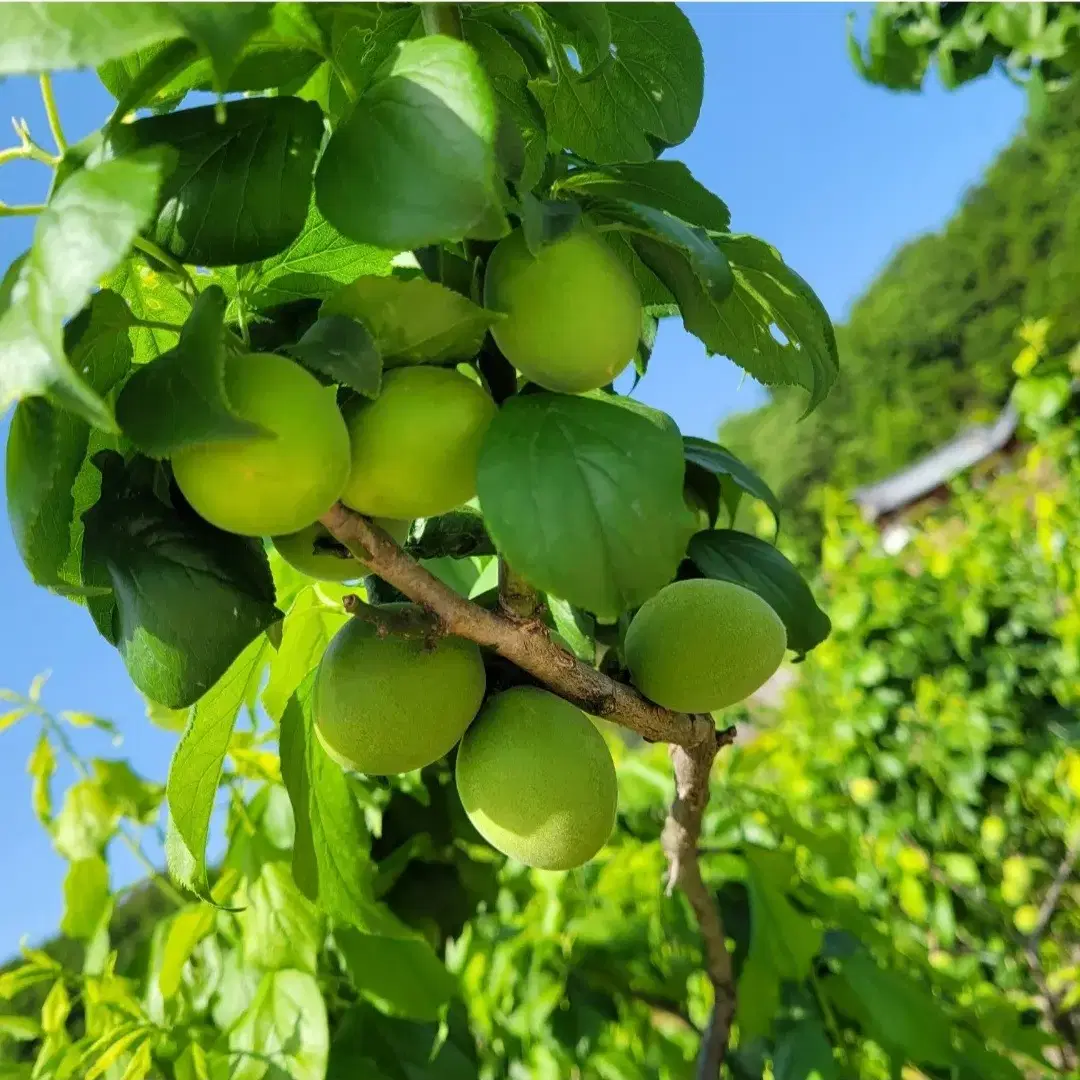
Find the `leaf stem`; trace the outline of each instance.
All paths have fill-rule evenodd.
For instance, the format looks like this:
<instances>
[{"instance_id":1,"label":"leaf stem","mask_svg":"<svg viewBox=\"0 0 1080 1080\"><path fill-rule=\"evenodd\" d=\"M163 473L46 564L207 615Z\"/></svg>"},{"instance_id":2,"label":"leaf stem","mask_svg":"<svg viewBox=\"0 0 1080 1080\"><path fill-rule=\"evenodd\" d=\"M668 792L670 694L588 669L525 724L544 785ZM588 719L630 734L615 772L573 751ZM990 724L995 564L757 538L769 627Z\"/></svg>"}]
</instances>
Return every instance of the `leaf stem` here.
<instances>
[{"instance_id":1,"label":"leaf stem","mask_svg":"<svg viewBox=\"0 0 1080 1080\"><path fill-rule=\"evenodd\" d=\"M143 237L136 237L132 242L132 246L137 250L159 262L181 280L190 292L192 298L197 295L197 290L191 275L185 267L155 244Z\"/></svg>"},{"instance_id":2,"label":"leaf stem","mask_svg":"<svg viewBox=\"0 0 1080 1080\"><path fill-rule=\"evenodd\" d=\"M133 317L132 324L134 327L156 330L169 331L179 333L184 328L180 325L162 321L142 319Z\"/></svg>"},{"instance_id":3,"label":"leaf stem","mask_svg":"<svg viewBox=\"0 0 1080 1080\"><path fill-rule=\"evenodd\" d=\"M47 207L43 204L33 204L11 205L0 202L0 217L33 216L42 213Z\"/></svg>"},{"instance_id":4,"label":"leaf stem","mask_svg":"<svg viewBox=\"0 0 1080 1080\"><path fill-rule=\"evenodd\" d=\"M63 133L51 80L51 75L47 72L43 72L39 78L40 89L51 134L61 156L67 151L67 143Z\"/></svg>"}]
</instances>

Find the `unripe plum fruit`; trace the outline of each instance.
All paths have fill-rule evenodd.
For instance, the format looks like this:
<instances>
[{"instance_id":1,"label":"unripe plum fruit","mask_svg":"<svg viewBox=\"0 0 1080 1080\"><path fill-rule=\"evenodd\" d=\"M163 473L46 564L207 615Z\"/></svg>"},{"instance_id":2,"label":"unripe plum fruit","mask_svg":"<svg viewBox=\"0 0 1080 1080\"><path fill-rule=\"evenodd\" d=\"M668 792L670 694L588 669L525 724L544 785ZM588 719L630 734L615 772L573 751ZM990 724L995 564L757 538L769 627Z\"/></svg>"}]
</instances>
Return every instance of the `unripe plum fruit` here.
<instances>
[{"instance_id":1,"label":"unripe plum fruit","mask_svg":"<svg viewBox=\"0 0 1080 1080\"><path fill-rule=\"evenodd\" d=\"M421 768L448 753L477 714L485 692L486 678L479 647L457 636L443 636L427 642L421 634L386 633L358 618L352 618L332 638L319 665L314 691L315 732L329 756L344 768L373 775L393 775ZM387 604L379 607L392 618L412 609L419 615L420 609L408 604Z\"/></svg>"},{"instance_id":2,"label":"unripe plum fruit","mask_svg":"<svg viewBox=\"0 0 1080 1080\"><path fill-rule=\"evenodd\" d=\"M381 393L374 401L357 400L346 407L345 414L351 441L351 472L341 498L347 507L368 515L404 519L433 516L450 510L476 495L478 455L483 437L497 410L494 401L480 385L454 369L426 366L395 368L384 375Z\"/></svg>"},{"instance_id":3,"label":"unripe plum fruit","mask_svg":"<svg viewBox=\"0 0 1080 1080\"><path fill-rule=\"evenodd\" d=\"M653 702L678 712L709 713L744 700L770 678L782 661L787 644L785 626L771 606L757 594L735 583L708 579L693 579L671 583L644 603L628 626L624 641L624 656L635 686Z\"/></svg>"},{"instance_id":4,"label":"unripe plum fruit","mask_svg":"<svg viewBox=\"0 0 1080 1080\"><path fill-rule=\"evenodd\" d=\"M639 289L631 273L599 236L585 228L579 227L533 256L519 228L498 243L487 264L484 292L485 306L507 316L492 327L492 334L502 353L525 377L550 390L569 393L586 392L609 384L634 358L641 330L642 307Z\"/></svg>"},{"instance_id":5,"label":"unripe plum fruit","mask_svg":"<svg viewBox=\"0 0 1080 1080\"><path fill-rule=\"evenodd\" d=\"M173 473L181 492L199 515L222 530L250 536L291 533L304 527L325 513L341 494L349 474L349 435L332 387L325 387L299 364L275 354L247 354L228 357L224 373L226 395L236 415L262 427L271 435L196 445L177 451L172 458Z\"/></svg>"},{"instance_id":6,"label":"unripe plum fruit","mask_svg":"<svg viewBox=\"0 0 1080 1080\"><path fill-rule=\"evenodd\" d=\"M614 825L617 801L616 775L610 752L593 722L576 707L552 693L532 687L515 687L491 697L461 740L456 763L456 783L464 809L475 828L496 849L534 868L570 869L590 860L607 840Z\"/></svg>"},{"instance_id":7,"label":"unripe plum fruit","mask_svg":"<svg viewBox=\"0 0 1080 1080\"><path fill-rule=\"evenodd\" d=\"M273 544L284 560L300 572L319 580L342 582L352 581L370 572L367 564L353 555L331 535L328 529L319 522L313 522L305 528L293 533L272 537ZM411 522L392 519L375 519L374 523L383 529L400 545L408 538Z\"/></svg>"}]
</instances>

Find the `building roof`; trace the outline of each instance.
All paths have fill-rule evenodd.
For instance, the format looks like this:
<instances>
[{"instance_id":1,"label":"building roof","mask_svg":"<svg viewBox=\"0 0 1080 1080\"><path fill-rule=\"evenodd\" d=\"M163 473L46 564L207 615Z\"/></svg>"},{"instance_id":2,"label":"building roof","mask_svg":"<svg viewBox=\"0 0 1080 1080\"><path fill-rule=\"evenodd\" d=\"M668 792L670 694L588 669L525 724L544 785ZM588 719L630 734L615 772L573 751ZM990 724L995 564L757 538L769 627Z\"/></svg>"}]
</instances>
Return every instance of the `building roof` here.
<instances>
[{"instance_id":1,"label":"building roof","mask_svg":"<svg viewBox=\"0 0 1080 1080\"><path fill-rule=\"evenodd\" d=\"M883 515L914 502L945 484L953 478L1007 445L1015 432L1018 422L1017 411L1011 400L992 424L970 426L950 440L904 469L874 484L860 487L851 496L860 506L865 517L872 521Z\"/></svg>"}]
</instances>

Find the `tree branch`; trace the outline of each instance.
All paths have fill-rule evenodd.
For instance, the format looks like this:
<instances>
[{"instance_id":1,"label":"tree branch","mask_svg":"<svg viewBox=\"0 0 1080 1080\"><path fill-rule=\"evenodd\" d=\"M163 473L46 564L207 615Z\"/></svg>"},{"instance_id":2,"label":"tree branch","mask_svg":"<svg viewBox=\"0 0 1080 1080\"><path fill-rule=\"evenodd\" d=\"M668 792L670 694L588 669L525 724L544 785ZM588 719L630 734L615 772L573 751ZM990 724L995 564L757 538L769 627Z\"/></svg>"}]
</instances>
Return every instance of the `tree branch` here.
<instances>
[{"instance_id":1,"label":"tree branch","mask_svg":"<svg viewBox=\"0 0 1080 1080\"><path fill-rule=\"evenodd\" d=\"M736 1001L735 983L723 925L717 905L701 874L697 851L703 817L709 798L709 775L719 747L734 740L734 728L717 734L717 740L690 748L671 746L676 785L676 796L664 826L662 841L669 868L667 887L669 896L677 884L683 890L693 909L703 938L706 973L713 987L714 1001L702 1040L696 1071L697 1080L716 1080L726 1056Z\"/></svg>"},{"instance_id":2,"label":"tree branch","mask_svg":"<svg viewBox=\"0 0 1080 1080\"><path fill-rule=\"evenodd\" d=\"M1080 836L1068 846L1052 882L1048 889L1040 906L1037 922L1030 936L1033 945L1041 938L1054 914L1060 896L1071 875L1078 858L1080 858Z\"/></svg>"},{"instance_id":3,"label":"tree branch","mask_svg":"<svg viewBox=\"0 0 1080 1080\"><path fill-rule=\"evenodd\" d=\"M697 918L703 939L707 973L714 990L714 1001L698 1058L697 1080L716 1080L727 1051L736 998L732 967L719 910L701 875L697 851L704 812L708 802L710 769L720 748L734 741L735 728L717 731L711 716L675 713L646 700L632 688L584 664L551 640L542 624L526 620L517 612L528 606L535 616L540 597L500 561L500 605L511 614L488 610L460 596L424 568L372 522L338 503L320 518L323 525L379 577L435 617L441 629L491 649L585 711L630 728L649 740L670 742L677 791L663 831L662 844L669 863L668 893L678 885L685 893ZM349 610L364 611L350 600Z\"/></svg>"},{"instance_id":4,"label":"tree branch","mask_svg":"<svg viewBox=\"0 0 1080 1080\"><path fill-rule=\"evenodd\" d=\"M320 518L329 531L367 564L372 572L438 618L445 631L469 639L503 656L588 713L628 727L651 741L663 741L690 748L705 746L714 754L719 740L710 716L676 713L651 703L631 688L582 663L552 641L542 629L510 619L479 606L460 596L403 551L381 528L338 503Z\"/></svg>"}]
</instances>

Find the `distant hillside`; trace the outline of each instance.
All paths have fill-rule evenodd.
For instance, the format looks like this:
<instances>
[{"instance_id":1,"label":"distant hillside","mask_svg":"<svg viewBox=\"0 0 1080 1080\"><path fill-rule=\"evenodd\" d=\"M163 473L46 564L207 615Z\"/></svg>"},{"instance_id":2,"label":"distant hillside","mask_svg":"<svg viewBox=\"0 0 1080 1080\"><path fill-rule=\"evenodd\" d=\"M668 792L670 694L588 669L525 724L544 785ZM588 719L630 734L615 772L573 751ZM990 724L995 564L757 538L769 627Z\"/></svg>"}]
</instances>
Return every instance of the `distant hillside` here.
<instances>
[{"instance_id":1,"label":"distant hillside","mask_svg":"<svg viewBox=\"0 0 1080 1080\"><path fill-rule=\"evenodd\" d=\"M942 231L922 236L901 249L853 308L847 326L837 328L842 360L841 378L827 401L795 429L790 426L805 408L802 392L782 390L763 408L728 420L721 429L721 440L759 468L789 507L802 507L808 492L824 481L847 488L879 479L953 435L963 424L999 409L1012 383L1011 364L1018 350L1014 334L1023 317L1052 319L1050 350L1063 353L1080 339L1080 85L1053 97L1049 111L1037 128L1030 126L1000 155Z\"/></svg>"}]
</instances>

